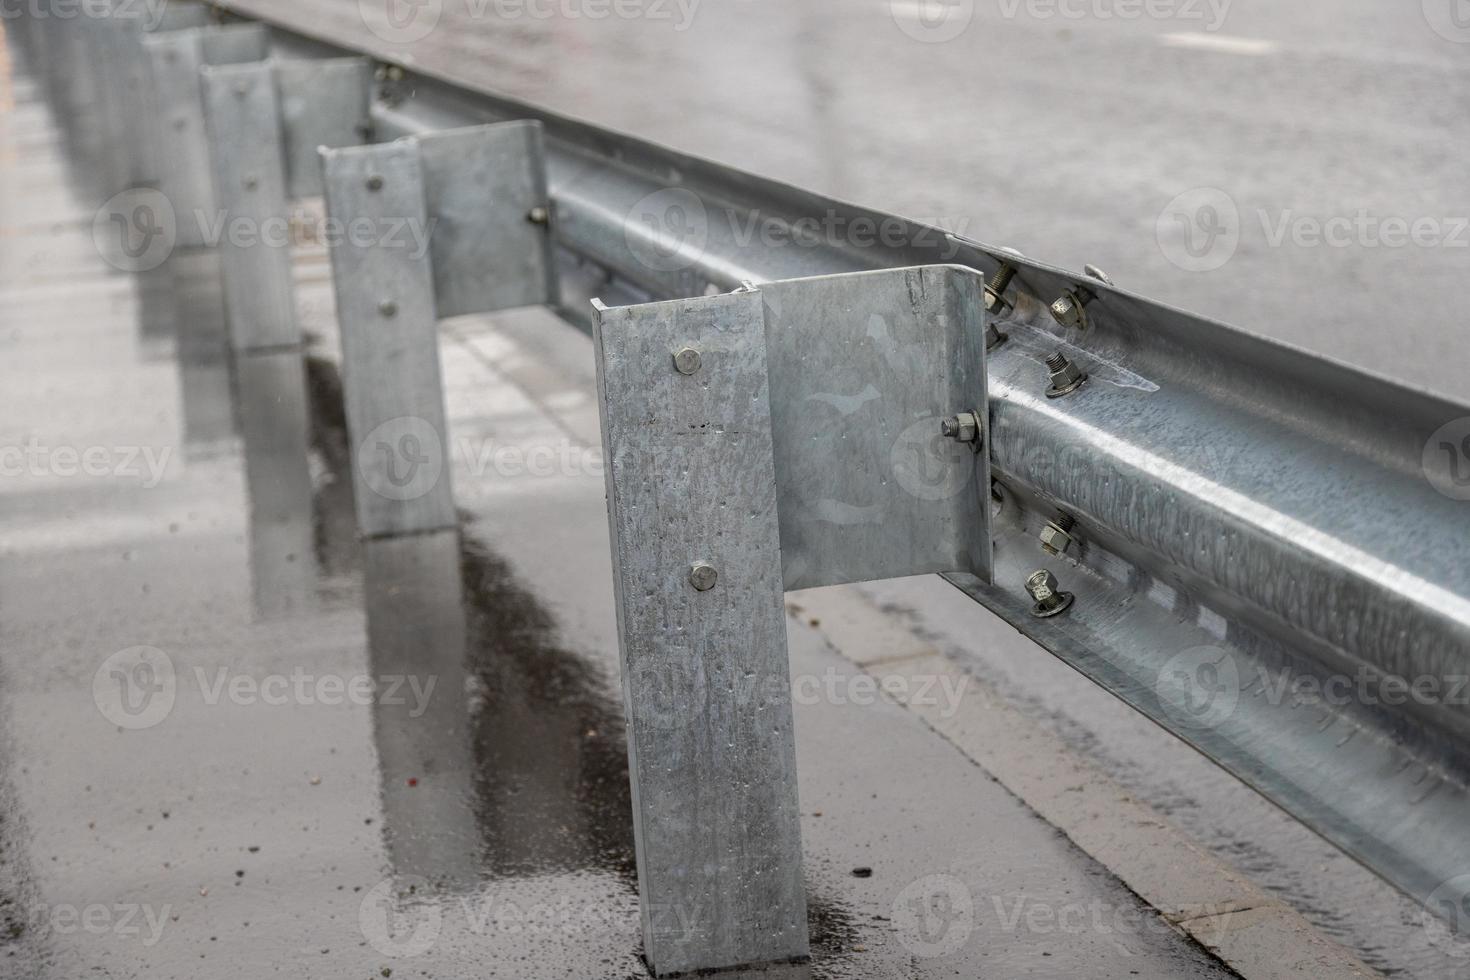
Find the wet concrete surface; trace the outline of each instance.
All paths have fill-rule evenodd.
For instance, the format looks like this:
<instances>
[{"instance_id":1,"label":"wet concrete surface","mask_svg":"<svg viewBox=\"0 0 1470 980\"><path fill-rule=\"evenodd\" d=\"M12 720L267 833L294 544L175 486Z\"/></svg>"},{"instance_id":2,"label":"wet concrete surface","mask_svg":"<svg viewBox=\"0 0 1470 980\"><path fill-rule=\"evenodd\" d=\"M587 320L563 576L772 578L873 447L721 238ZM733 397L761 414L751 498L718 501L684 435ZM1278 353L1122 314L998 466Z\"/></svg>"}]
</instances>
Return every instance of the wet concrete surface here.
<instances>
[{"instance_id":1,"label":"wet concrete surface","mask_svg":"<svg viewBox=\"0 0 1470 980\"><path fill-rule=\"evenodd\" d=\"M217 267L204 255L176 254L162 275L136 279L110 270L92 249L89 211L66 186L65 144L29 79L7 64L0 88L0 446L31 448L0 483L0 975L19 978L388 977L626 978L642 976L602 479L586 461L596 442L588 340L540 311L446 324L441 345L452 434L459 446L562 447L576 463L545 476L476 467L476 453L455 454L460 529L367 543L356 539L329 294L317 255L299 267L303 318L319 340L311 353L226 357L217 311ZM1225 977L1231 973L1172 930L1115 879L905 711L883 699L819 698L796 713L816 977ZM818 679L852 670L796 619L790 624L793 672Z\"/></svg>"}]
</instances>

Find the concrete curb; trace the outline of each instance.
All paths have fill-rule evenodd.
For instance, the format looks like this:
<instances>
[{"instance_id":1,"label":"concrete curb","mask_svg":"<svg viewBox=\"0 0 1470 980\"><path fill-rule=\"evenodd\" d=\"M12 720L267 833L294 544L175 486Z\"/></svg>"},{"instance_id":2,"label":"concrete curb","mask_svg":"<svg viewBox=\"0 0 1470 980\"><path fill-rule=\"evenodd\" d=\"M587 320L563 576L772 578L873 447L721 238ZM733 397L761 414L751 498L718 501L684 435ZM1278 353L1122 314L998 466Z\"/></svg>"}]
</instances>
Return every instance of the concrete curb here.
<instances>
[{"instance_id":1,"label":"concrete curb","mask_svg":"<svg viewBox=\"0 0 1470 980\"><path fill-rule=\"evenodd\" d=\"M1344 947L1319 932L1295 910L1265 892L1200 847L962 669L876 607L858 588L847 586L792 593L787 610L821 634L838 654L854 663L890 691L919 691L925 679L942 678L965 695L946 705L915 697L903 703L929 726L1110 871L1179 930L1195 939L1246 980L1380 976ZM866 658L857 651L882 651Z\"/></svg>"}]
</instances>

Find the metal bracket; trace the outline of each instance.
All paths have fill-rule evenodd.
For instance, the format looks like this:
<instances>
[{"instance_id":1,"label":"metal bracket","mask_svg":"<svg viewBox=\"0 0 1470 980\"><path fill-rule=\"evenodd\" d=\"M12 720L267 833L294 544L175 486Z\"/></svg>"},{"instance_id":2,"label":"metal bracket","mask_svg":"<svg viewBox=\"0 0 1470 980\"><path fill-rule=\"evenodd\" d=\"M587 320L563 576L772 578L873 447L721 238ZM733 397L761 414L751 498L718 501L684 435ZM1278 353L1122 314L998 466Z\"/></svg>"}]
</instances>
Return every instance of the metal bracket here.
<instances>
[{"instance_id":1,"label":"metal bracket","mask_svg":"<svg viewBox=\"0 0 1470 980\"><path fill-rule=\"evenodd\" d=\"M361 144L371 85L371 68L365 59L353 58L314 63L264 61L203 68L201 75L222 237L221 243L232 347L240 352L299 345L300 333L295 314L289 227L288 199L318 193L321 185L320 146Z\"/></svg>"},{"instance_id":2,"label":"metal bracket","mask_svg":"<svg viewBox=\"0 0 1470 980\"><path fill-rule=\"evenodd\" d=\"M941 436L941 420L965 410L987 418L983 280L970 269L934 266L772 283L724 295L611 309L598 305L594 329L634 799L640 887L644 909L699 909L704 915L674 930L644 914L645 948L656 975L799 960L808 953L783 594L788 589L947 570L991 579L989 452Z\"/></svg>"},{"instance_id":3,"label":"metal bracket","mask_svg":"<svg viewBox=\"0 0 1470 980\"><path fill-rule=\"evenodd\" d=\"M152 78L158 112L159 176L160 190L171 201L178 223L178 247L205 246L203 217L215 211L213 181L204 120L204 107L199 77L201 67L263 60L267 54L268 32L261 24L194 28L151 35L143 39L152 64Z\"/></svg>"},{"instance_id":4,"label":"metal bracket","mask_svg":"<svg viewBox=\"0 0 1470 980\"><path fill-rule=\"evenodd\" d=\"M360 530L370 537L454 527L456 521L446 455L447 439L439 371L436 325L438 318L554 301L556 292L549 223L531 220L533 211L548 209L540 124L517 122L476 127L367 147L321 151L328 216L340 223L377 222L370 243L351 233L331 251L344 358L344 381L350 434L359 446L357 495ZM400 485L409 467L416 467L414 480L433 479L422 487Z\"/></svg>"},{"instance_id":5,"label":"metal bracket","mask_svg":"<svg viewBox=\"0 0 1470 980\"><path fill-rule=\"evenodd\" d=\"M440 318L541 304L556 305L559 294L552 249L551 206L547 185L541 123L537 121L515 121L409 138L418 147L424 179L424 193L432 231L430 242L438 314Z\"/></svg>"}]
</instances>

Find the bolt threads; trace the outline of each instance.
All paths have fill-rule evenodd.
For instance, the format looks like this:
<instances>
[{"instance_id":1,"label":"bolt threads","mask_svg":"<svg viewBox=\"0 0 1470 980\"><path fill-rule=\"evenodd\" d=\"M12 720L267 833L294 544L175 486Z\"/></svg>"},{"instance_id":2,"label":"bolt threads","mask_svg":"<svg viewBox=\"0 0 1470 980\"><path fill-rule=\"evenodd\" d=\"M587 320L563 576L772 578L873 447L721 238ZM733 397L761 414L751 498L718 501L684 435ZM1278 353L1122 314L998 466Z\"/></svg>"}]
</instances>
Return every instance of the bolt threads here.
<instances>
[{"instance_id":1,"label":"bolt threads","mask_svg":"<svg viewBox=\"0 0 1470 980\"><path fill-rule=\"evenodd\" d=\"M1070 362L1060 350L1046 357L1046 367L1053 373L1058 373L1066 369Z\"/></svg>"},{"instance_id":2,"label":"bolt threads","mask_svg":"<svg viewBox=\"0 0 1470 980\"><path fill-rule=\"evenodd\" d=\"M999 268L988 281L987 286L998 296L1003 295L1013 280L1017 272L1016 268L1008 263L1002 263Z\"/></svg>"},{"instance_id":3,"label":"bolt threads","mask_svg":"<svg viewBox=\"0 0 1470 980\"><path fill-rule=\"evenodd\" d=\"M1061 513L1053 523L1064 532L1070 532L1076 527L1076 520L1069 514Z\"/></svg>"}]
</instances>

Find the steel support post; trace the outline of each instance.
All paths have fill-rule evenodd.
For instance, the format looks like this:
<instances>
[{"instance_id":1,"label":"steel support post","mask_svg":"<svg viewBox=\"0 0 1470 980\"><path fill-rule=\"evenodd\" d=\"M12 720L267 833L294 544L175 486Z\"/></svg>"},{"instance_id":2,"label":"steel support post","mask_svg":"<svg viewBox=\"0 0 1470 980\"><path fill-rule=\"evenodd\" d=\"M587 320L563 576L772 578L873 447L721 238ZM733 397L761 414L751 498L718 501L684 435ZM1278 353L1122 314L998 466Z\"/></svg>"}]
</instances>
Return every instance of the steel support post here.
<instances>
[{"instance_id":1,"label":"steel support post","mask_svg":"<svg viewBox=\"0 0 1470 980\"><path fill-rule=\"evenodd\" d=\"M347 232L331 251L342 338L344 384L350 434L357 448L356 484L359 528L368 538L433 531L455 525L436 331L437 318L554 301L555 281L551 263L550 226L539 124L512 123L465 129L370 147L322 151L328 217Z\"/></svg>"},{"instance_id":2,"label":"steel support post","mask_svg":"<svg viewBox=\"0 0 1470 980\"><path fill-rule=\"evenodd\" d=\"M342 369L349 435L354 452L354 481L359 530L367 538L440 530L457 525L447 457L447 436L438 351L432 269L426 252L401 241L393 248L385 240L390 229L427 226L421 168L417 148L407 141L382 145L322 152L327 213L332 221L352 224L361 234L347 235L330 250L343 356Z\"/></svg>"},{"instance_id":3,"label":"steel support post","mask_svg":"<svg viewBox=\"0 0 1470 980\"><path fill-rule=\"evenodd\" d=\"M301 340L295 313L286 172L280 114L273 69L268 61L248 64L204 68L201 75L220 224L220 249L224 278L231 345L237 352L296 346Z\"/></svg>"},{"instance_id":4,"label":"steel support post","mask_svg":"<svg viewBox=\"0 0 1470 980\"><path fill-rule=\"evenodd\" d=\"M712 297L612 309L599 306L593 334L601 409L645 946L655 976L798 961L808 954L792 711L782 596L786 589L936 571L965 571L989 580L991 569L984 318L980 277L968 269L929 267L781 282Z\"/></svg>"},{"instance_id":5,"label":"steel support post","mask_svg":"<svg viewBox=\"0 0 1470 980\"><path fill-rule=\"evenodd\" d=\"M758 294L736 294L710 300L603 311L595 336L607 474L645 955L655 976L795 960L809 955L773 449L761 302ZM687 376L674 367L674 353L686 347L701 351L702 377Z\"/></svg>"}]
</instances>

